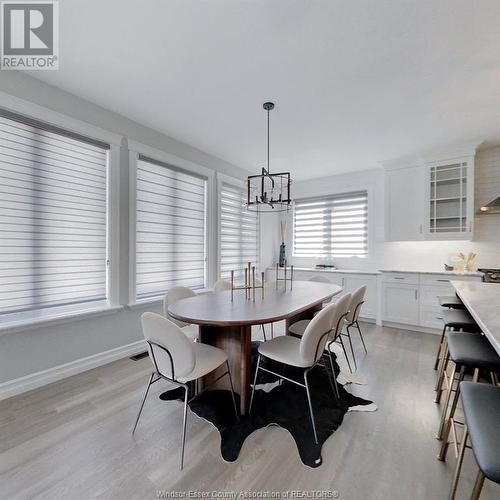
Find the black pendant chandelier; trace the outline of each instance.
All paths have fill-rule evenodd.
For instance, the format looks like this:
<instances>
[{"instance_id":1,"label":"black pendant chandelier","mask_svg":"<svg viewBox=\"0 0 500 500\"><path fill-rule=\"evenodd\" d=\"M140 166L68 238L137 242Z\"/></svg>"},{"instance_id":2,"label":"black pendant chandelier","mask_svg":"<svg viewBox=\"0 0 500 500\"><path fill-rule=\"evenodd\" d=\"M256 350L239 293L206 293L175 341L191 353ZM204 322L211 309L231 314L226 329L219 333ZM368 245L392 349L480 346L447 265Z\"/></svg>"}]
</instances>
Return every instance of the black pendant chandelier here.
<instances>
[{"instance_id":1,"label":"black pendant chandelier","mask_svg":"<svg viewBox=\"0 0 500 500\"><path fill-rule=\"evenodd\" d=\"M274 107L274 103L270 102L265 102L262 107L267 111L267 169L263 167L260 175L253 175L248 177L247 182L247 206L248 210L259 212L280 212L289 210L292 202L291 197L291 180L289 172L281 173L271 173L269 163L269 113Z\"/></svg>"}]
</instances>

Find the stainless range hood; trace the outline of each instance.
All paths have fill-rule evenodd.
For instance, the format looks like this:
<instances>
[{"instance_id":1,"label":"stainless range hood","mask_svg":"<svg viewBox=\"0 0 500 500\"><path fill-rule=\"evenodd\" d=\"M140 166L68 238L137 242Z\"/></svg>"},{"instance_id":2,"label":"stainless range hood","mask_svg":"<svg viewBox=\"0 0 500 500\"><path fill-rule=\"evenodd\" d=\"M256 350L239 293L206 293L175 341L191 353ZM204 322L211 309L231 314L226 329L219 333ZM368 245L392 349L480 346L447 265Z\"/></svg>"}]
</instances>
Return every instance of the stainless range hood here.
<instances>
[{"instance_id":1,"label":"stainless range hood","mask_svg":"<svg viewBox=\"0 0 500 500\"><path fill-rule=\"evenodd\" d=\"M500 196L483 206L481 206L477 212L479 214L500 214Z\"/></svg>"}]
</instances>

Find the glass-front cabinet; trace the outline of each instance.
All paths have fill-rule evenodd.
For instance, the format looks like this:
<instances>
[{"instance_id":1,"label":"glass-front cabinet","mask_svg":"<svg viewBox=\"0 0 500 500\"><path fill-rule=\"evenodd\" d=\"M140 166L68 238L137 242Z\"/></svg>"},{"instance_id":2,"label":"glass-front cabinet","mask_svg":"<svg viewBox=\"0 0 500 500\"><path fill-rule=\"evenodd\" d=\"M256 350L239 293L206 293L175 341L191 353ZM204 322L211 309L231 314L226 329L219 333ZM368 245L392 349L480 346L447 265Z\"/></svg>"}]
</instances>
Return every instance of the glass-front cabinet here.
<instances>
[{"instance_id":1,"label":"glass-front cabinet","mask_svg":"<svg viewBox=\"0 0 500 500\"><path fill-rule=\"evenodd\" d=\"M474 168L473 157L468 157L445 162L438 162L427 165L428 171L426 185L427 186L425 232L428 239L466 239L471 237L474 212L473 201Z\"/></svg>"}]
</instances>

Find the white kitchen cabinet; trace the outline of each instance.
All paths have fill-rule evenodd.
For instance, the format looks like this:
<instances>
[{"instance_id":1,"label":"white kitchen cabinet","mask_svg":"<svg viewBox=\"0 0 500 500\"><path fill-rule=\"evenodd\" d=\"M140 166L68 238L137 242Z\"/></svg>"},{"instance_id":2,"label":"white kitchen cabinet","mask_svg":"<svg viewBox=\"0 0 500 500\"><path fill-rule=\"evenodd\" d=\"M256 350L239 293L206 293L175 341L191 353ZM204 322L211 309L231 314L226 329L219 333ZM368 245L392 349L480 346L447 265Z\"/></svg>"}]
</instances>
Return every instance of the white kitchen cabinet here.
<instances>
[{"instance_id":1,"label":"white kitchen cabinet","mask_svg":"<svg viewBox=\"0 0 500 500\"><path fill-rule=\"evenodd\" d=\"M382 305L383 303L382 320L388 322L415 325L419 324L419 289L418 284L404 283L400 283L392 281L382 282Z\"/></svg>"},{"instance_id":2,"label":"white kitchen cabinet","mask_svg":"<svg viewBox=\"0 0 500 500\"><path fill-rule=\"evenodd\" d=\"M474 156L464 157L448 161L434 162L426 165L426 187L424 235L426 239L468 239L472 237L474 213Z\"/></svg>"},{"instance_id":3,"label":"white kitchen cabinet","mask_svg":"<svg viewBox=\"0 0 500 500\"><path fill-rule=\"evenodd\" d=\"M424 236L423 231L424 209L424 195L425 169L422 165L413 167L386 171L386 191L385 195L386 203L385 209L386 215L386 222L385 229L387 241L423 240Z\"/></svg>"},{"instance_id":4,"label":"white kitchen cabinet","mask_svg":"<svg viewBox=\"0 0 500 500\"><path fill-rule=\"evenodd\" d=\"M474 161L477 144L469 144L440 154L407 160L401 162L393 161L386 164L385 177L385 203L386 218L385 223L386 241L394 241L471 239L473 234L474 206Z\"/></svg>"},{"instance_id":5,"label":"white kitchen cabinet","mask_svg":"<svg viewBox=\"0 0 500 500\"><path fill-rule=\"evenodd\" d=\"M437 274L429 273L401 272L387 272L382 272L381 282L382 298L382 321L385 322L398 324L405 328L419 330L439 332L443 329L443 309L439 304L438 297L454 295L455 291L450 282L451 280L462 281L481 281L481 274L464 275L448 273Z\"/></svg>"},{"instance_id":6,"label":"white kitchen cabinet","mask_svg":"<svg viewBox=\"0 0 500 500\"><path fill-rule=\"evenodd\" d=\"M377 315L378 300L377 299L377 275L355 274L348 274L345 278L345 291L351 293L362 286L366 285L367 288L363 304L361 308L360 317L365 318L375 319Z\"/></svg>"}]
</instances>

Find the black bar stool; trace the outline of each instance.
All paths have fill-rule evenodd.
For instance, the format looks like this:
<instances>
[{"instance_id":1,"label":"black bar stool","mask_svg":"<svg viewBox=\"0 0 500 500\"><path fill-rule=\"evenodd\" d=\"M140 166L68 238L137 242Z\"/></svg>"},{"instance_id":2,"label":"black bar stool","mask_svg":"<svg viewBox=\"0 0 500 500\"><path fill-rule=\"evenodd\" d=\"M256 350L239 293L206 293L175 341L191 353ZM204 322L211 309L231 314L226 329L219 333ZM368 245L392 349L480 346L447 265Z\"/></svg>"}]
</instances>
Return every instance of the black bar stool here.
<instances>
[{"instance_id":1,"label":"black bar stool","mask_svg":"<svg viewBox=\"0 0 500 500\"><path fill-rule=\"evenodd\" d=\"M451 309L465 309L465 307L463 303L459 297L455 295L456 296L439 296L438 299L440 306L445 307Z\"/></svg>"},{"instance_id":2,"label":"black bar stool","mask_svg":"<svg viewBox=\"0 0 500 500\"><path fill-rule=\"evenodd\" d=\"M481 493L485 478L486 478L500 485L500 388L484 384L476 384L468 382L461 382L461 398L465 419L464 434L460 449L455 472L452 483L449 500L454 500L456 493L468 437L470 440L474 456L479 469L471 496L471 500L477 500Z\"/></svg>"},{"instance_id":3,"label":"black bar stool","mask_svg":"<svg viewBox=\"0 0 500 500\"><path fill-rule=\"evenodd\" d=\"M471 315L465 310L448 309L443 312L443 319L444 325L436 358L434 368L435 369L439 368L438 377L435 389L438 390L442 383L443 370L445 369L445 363L447 351L446 338L446 332L448 328L464 332L475 333L481 333L481 330ZM435 402L439 402L438 398Z\"/></svg>"},{"instance_id":4,"label":"black bar stool","mask_svg":"<svg viewBox=\"0 0 500 500\"><path fill-rule=\"evenodd\" d=\"M441 459L445 455L450 430L453 428L455 436L454 425L455 425L454 416L460 393L460 383L464 380L466 369L474 369L473 381L477 382L480 370L488 372L492 377L492 381L495 381L496 373L500 371L500 357L485 336L473 334L448 332L447 337L448 353L447 358L454 362L451 374L448 376L445 368L443 380L447 392L446 399L442 412L440 424L436 438L445 440L440 455L437 457ZM456 388L457 389L453 390L455 379L456 371L459 371ZM455 393L450 408L448 417L448 410L451 397L453 391ZM441 386L438 390L438 399L443 389Z\"/></svg>"},{"instance_id":5,"label":"black bar stool","mask_svg":"<svg viewBox=\"0 0 500 500\"><path fill-rule=\"evenodd\" d=\"M457 295L453 296L438 296L438 301L440 306L445 308L452 309L465 310L465 306ZM440 358L441 351L444 338L444 334L447 328L446 321L443 329L443 333L442 333L438 350L436 357L434 366L434 370L437 370Z\"/></svg>"}]
</instances>

